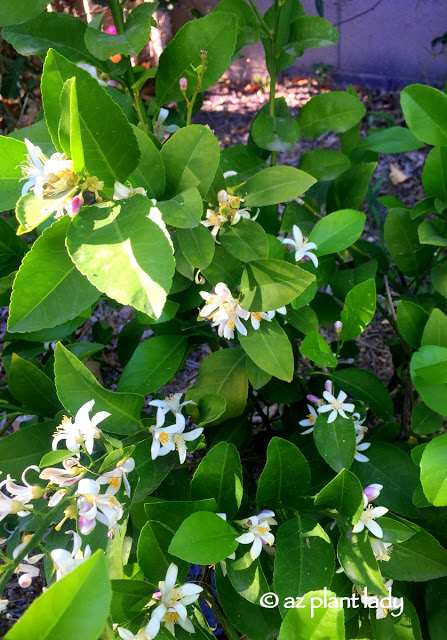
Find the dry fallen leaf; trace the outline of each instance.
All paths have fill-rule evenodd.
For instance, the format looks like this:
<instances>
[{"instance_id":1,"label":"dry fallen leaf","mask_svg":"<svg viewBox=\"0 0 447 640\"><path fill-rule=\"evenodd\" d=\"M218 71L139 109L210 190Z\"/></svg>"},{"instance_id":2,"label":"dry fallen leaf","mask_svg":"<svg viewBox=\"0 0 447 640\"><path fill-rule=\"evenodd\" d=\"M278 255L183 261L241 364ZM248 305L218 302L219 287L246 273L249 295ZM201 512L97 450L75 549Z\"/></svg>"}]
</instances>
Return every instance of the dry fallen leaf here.
<instances>
[{"instance_id":1,"label":"dry fallen leaf","mask_svg":"<svg viewBox=\"0 0 447 640\"><path fill-rule=\"evenodd\" d=\"M390 170L389 177L393 184L396 185L400 184L404 182L408 179L409 176L408 176L400 170L396 164L390 163L389 168L390 166Z\"/></svg>"}]
</instances>

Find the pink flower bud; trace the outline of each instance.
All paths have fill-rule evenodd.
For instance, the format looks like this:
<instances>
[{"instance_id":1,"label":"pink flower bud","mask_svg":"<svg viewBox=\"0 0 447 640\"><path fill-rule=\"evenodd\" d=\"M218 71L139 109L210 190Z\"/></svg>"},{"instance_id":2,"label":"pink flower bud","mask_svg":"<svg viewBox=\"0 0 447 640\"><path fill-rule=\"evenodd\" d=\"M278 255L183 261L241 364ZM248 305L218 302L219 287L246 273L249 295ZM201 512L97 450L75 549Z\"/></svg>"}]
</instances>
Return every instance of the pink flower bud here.
<instances>
[{"instance_id":1,"label":"pink flower bud","mask_svg":"<svg viewBox=\"0 0 447 640\"><path fill-rule=\"evenodd\" d=\"M335 331L338 333L341 332L343 325L341 321L336 321L334 324Z\"/></svg>"},{"instance_id":2,"label":"pink flower bud","mask_svg":"<svg viewBox=\"0 0 447 640\"><path fill-rule=\"evenodd\" d=\"M18 582L21 588L28 588L32 585L32 580L31 576L25 573L18 578Z\"/></svg>"},{"instance_id":3,"label":"pink flower bud","mask_svg":"<svg viewBox=\"0 0 447 640\"><path fill-rule=\"evenodd\" d=\"M79 196L75 196L66 206L66 208L67 214L71 217L73 217L80 212L80 210L83 205L84 201L82 195L77 195Z\"/></svg>"},{"instance_id":4,"label":"pink flower bud","mask_svg":"<svg viewBox=\"0 0 447 640\"><path fill-rule=\"evenodd\" d=\"M363 490L364 495L367 497L369 503L370 502L376 500L380 494L381 491L383 487L383 485L377 484L372 484L368 486Z\"/></svg>"},{"instance_id":5,"label":"pink flower bud","mask_svg":"<svg viewBox=\"0 0 447 640\"><path fill-rule=\"evenodd\" d=\"M112 34L112 35L116 35L117 33L116 27L112 25L106 29L105 28L105 33Z\"/></svg>"},{"instance_id":6,"label":"pink flower bud","mask_svg":"<svg viewBox=\"0 0 447 640\"><path fill-rule=\"evenodd\" d=\"M182 92L186 91L188 85L188 81L187 78L183 77L179 79L179 87Z\"/></svg>"},{"instance_id":7,"label":"pink flower bud","mask_svg":"<svg viewBox=\"0 0 447 640\"><path fill-rule=\"evenodd\" d=\"M94 517L91 521L82 516L79 517L78 526L79 532L83 535L89 535L94 528L95 528L96 522L95 518Z\"/></svg>"},{"instance_id":8,"label":"pink flower bud","mask_svg":"<svg viewBox=\"0 0 447 640\"><path fill-rule=\"evenodd\" d=\"M319 404L320 402L320 398L319 398L313 394L310 394L306 396L306 397L308 401L315 404Z\"/></svg>"},{"instance_id":9,"label":"pink flower bud","mask_svg":"<svg viewBox=\"0 0 447 640\"><path fill-rule=\"evenodd\" d=\"M332 393L332 382L331 380L327 380L325 383L325 390L330 393Z\"/></svg>"},{"instance_id":10,"label":"pink flower bud","mask_svg":"<svg viewBox=\"0 0 447 640\"><path fill-rule=\"evenodd\" d=\"M107 537L112 540L115 538L115 532L111 529L110 529L107 534Z\"/></svg>"},{"instance_id":11,"label":"pink flower bud","mask_svg":"<svg viewBox=\"0 0 447 640\"><path fill-rule=\"evenodd\" d=\"M161 599L161 597L162 595L160 591L157 591L153 593L152 597L157 600Z\"/></svg>"}]
</instances>

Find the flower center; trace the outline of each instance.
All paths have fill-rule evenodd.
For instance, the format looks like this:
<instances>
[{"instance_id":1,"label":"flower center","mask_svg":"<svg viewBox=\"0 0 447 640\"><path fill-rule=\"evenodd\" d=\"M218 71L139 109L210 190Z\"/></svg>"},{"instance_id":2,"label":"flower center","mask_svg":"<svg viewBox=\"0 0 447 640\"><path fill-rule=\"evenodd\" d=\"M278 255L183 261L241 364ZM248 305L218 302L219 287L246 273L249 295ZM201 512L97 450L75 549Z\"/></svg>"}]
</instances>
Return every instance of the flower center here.
<instances>
[{"instance_id":1,"label":"flower center","mask_svg":"<svg viewBox=\"0 0 447 640\"><path fill-rule=\"evenodd\" d=\"M261 316L260 312L255 312L251 315L253 315L253 317L259 321L261 320Z\"/></svg>"},{"instance_id":2,"label":"flower center","mask_svg":"<svg viewBox=\"0 0 447 640\"><path fill-rule=\"evenodd\" d=\"M169 434L165 432L162 432L159 436L159 438L160 442L164 445L168 443L169 439Z\"/></svg>"},{"instance_id":3,"label":"flower center","mask_svg":"<svg viewBox=\"0 0 447 640\"><path fill-rule=\"evenodd\" d=\"M177 624L178 617L178 613L175 611L169 611L164 615L163 619L163 622L170 622L175 624L176 622Z\"/></svg>"},{"instance_id":4,"label":"flower center","mask_svg":"<svg viewBox=\"0 0 447 640\"><path fill-rule=\"evenodd\" d=\"M308 414L307 417L308 421L313 424L315 422L315 418L312 414Z\"/></svg>"},{"instance_id":5,"label":"flower center","mask_svg":"<svg viewBox=\"0 0 447 640\"><path fill-rule=\"evenodd\" d=\"M109 484L112 488L117 489L119 488L120 484L120 478L116 476L109 479Z\"/></svg>"}]
</instances>

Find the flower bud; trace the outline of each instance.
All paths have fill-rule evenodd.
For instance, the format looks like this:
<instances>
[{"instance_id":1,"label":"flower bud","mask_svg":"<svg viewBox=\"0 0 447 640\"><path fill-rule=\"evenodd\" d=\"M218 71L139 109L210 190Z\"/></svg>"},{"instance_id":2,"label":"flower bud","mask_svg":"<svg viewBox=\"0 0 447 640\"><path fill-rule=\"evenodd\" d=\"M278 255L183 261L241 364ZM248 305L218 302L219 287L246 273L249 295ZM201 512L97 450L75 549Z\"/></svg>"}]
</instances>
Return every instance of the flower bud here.
<instances>
[{"instance_id":1,"label":"flower bud","mask_svg":"<svg viewBox=\"0 0 447 640\"><path fill-rule=\"evenodd\" d=\"M337 333L340 333L342 329L343 325L341 321L336 321L334 324L334 328Z\"/></svg>"},{"instance_id":2,"label":"flower bud","mask_svg":"<svg viewBox=\"0 0 447 640\"><path fill-rule=\"evenodd\" d=\"M217 194L217 198L220 206L221 205L222 206L227 204L228 200L229 197L227 192L224 190L220 190Z\"/></svg>"},{"instance_id":3,"label":"flower bud","mask_svg":"<svg viewBox=\"0 0 447 640\"><path fill-rule=\"evenodd\" d=\"M313 394L310 394L306 396L306 397L308 401L315 404L319 404L320 402L320 398L319 398Z\"/></svg>"},{"instance_id":4,"label":"flower bud","mask_svg":"<svg viewBox=\"0 0 447 640\"><path fill-rule=\"evenodd\" d=\"M364 495L367 497L369 503L377 499L383 487L383 485L377 484L372 484L368 486L363 490Z\"/></svg>"},{"instance_id":5,"label":"flower bud","mask_svg":"<svg viewBox=\"0 0 447 640\"><path fill-rule=\"evenodd\" d=\"M182 92L186 91L188 85L188 81L187 78L183 77L179 79L179 87Z\"/></svg>"},{"instance_id":6,"label":"flower bud","mask_svg":"<svg viewBox=\"0 0 447 640\"><path fill-rule=\"evenodd\" d=\"M18 578L18 582L21 588L28 588L31 586L32 582L32 577L28 574L25 573Z\"/></svg>"},{"instance_id":7,"label":"flower bud","mask_svg":"<svg viewBox=\"0 0 447 640\"><path fill-rule=\"evenodd\" d=\"M325 383L325 390L330 393L332 393L332 382L331 380L327 380Z\"/></svg>"},{"instance_id":8,"label":"flower bud","mask_svg":"<svg viewBox=\"0 0 447 640\"><path fill-rule=\"evenodd\" d=\"M109 34L116 35L117 33L116 27L112 25L113 26L109 26L106 30L105 28L105 33Z\"/></svg>"}]
</instances>

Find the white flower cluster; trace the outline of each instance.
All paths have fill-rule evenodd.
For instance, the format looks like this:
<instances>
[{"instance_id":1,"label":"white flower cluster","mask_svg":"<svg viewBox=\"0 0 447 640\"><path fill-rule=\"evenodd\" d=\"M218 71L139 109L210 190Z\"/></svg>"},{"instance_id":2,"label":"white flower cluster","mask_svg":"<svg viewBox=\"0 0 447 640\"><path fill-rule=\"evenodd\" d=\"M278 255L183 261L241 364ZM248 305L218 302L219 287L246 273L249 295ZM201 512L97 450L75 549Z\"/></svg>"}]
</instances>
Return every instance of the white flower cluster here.
<instances>
[{"instance_id":1,"label":"white flower cluster","mask_svg":"<svg viewBox=\"0 0 447 640\"><path fill-rule=\"evenodd\" d=\"M226 190L221 190L217 193L218 205L218 210L208 209L206 213L206 219L201 221L201 225L212 228L211 232L217 243L217 234L227 222L232 226L235 225L243 218L255 221L259 213L259 208L255 216L251 217L250 208L240 208L243 201L240 197L228 194Z\"/></svg>"},{"instance_id":2,"label":"white flower cluster","mask_svg":"<svg viewBox=\"0 0 447 640\"><path fill-rule=\"evenodd\" d=\"M242 308L238 300L233 297L230 290L226 284L221 282L216 285L213 293L201 291L200 296L205 300L206 304L199 312L199 317L212 320L212 326L218 328L218 335L229 340L234 338L234 333L235 329L244 336L248 334L245 326L241 321L250 319L252 326L255 330L259 329L261 320L271 321L277 312L284 315L286 314L286 308L282 307L278 309L265 312L250 312Z\"/></svg>"},{"instance_id":3,"label":"white flower cluster","mask_svg":"<svg viewBox=\"0 0 447 640\"><path fill-rule=\"evenodd\" d=\"M314 425L319 413L330 413L327 421L328 425L336 420L337 416L347 419L346 412L352 413L352 418L356 434L356 446L354 459L360 462L368 462L369 460L362 452L369 448L371 443L362 442L368 428L363 424L366 419L366 415L362 420L359 413L354 412L355 404L345 402L347 395L344 391L340 390L336 398L333 394L333 387L332 383L329 379L325 384L325 390L323 393L323 400L312 394L307 395L307 400L317 405L317 410L309 404L307 404L309 413L304 420L299 421L299 425L305 427L309 427L307 430L302 432L302 436L313 432Z\"/></svg>"},{"instance_id":4,"label":"white flower cluster","mask_svg":"<svg viewBox=\"0 0 447 640\"><path fill-rule=\"evenodd\" d=\"M186 422L185 418L182 414L182 408L189 404L196 404L192 401L188 401L180 402L183 394L177 393L169 396L162 400L153 400L148 403L151 406L157 407L156 425L150 429L152 433L153 439L151 449L151 456L153 460L160 456L164 456L175 450L178 450L179 460L182 465L185 461L187 452L186 443L196 440L203 433L203 428L197 428L185 433ZM167 413L173 413L175 420L175 424L170 426L164 426Z\"/></svg>"},{"instance_id":5,"label":"white flower cluster","mask_svg":"<svg viewBox=\"0 0 447 640\"><path fill-rule=\"evenodd\" d=\"M280 239L283 244L291 246L295 254L295 261L297 262L305 258L309 258L317 269L318 266L318 259L312 251L317 250L317 245L312 242L308 242L308 239L303 234L297 225L293 225L293 239L288 238Z\"/></svg>"}]
</instances>

